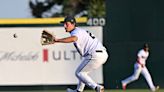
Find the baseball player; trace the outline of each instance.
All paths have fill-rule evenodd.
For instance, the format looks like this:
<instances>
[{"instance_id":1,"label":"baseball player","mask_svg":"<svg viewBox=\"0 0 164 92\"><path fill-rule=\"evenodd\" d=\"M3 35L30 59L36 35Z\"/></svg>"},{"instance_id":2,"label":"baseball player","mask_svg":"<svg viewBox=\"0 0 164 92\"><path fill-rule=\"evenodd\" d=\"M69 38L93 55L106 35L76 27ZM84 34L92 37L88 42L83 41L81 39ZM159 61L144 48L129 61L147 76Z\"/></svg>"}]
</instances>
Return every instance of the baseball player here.
<instances>
[{"instance_id":1,"label":"baseball player","mask_svg":"<svg viewBox=\"0 0 164 92\"><path fill-rule=\"evenodd\" d=\"M76 21L74 17L68 16L62 22L64 25L64 29L65 27L66 32L69 32L71 36L69 37L59 39L55 38L54 41L58 43L58 42L63 43L73 43L79 53L83 58L81 63L76 70L75 74L79 81L78 86L77 84L77 89L74 90L69 88L68 87L67 92L82 92L84 89L85 85L93 89L97 92L104 92L104 88L103 86L98 84L93 80L92 79L88 74L94 70L98 68L105 63L108 57L108 55L106 51L106 49L98 39L91 33L87 31L76 26Z\"/></svg>"},{"instance_id":2,"label":"baseball player","mask_svg":"<svg viewBox=\"0 0 164 92\"><path fill-rule=\"evenodd\" d=\"M122 82L122 86L123 90L126 90L127 83L128 84L138 79L141 73L143 76L144 76L151 90L152 91L154 92L159 89L159 86L154 86L151 76L146 66L144 65L146 65L146 61L149 55L149 47L147 43L145 45L144 43L143 49L142 49L138 52L137 57L138 57L136 63L134 65L134 71L133 75L129 77L124 80L120 81Z\"/></svg>"}]
</instances>

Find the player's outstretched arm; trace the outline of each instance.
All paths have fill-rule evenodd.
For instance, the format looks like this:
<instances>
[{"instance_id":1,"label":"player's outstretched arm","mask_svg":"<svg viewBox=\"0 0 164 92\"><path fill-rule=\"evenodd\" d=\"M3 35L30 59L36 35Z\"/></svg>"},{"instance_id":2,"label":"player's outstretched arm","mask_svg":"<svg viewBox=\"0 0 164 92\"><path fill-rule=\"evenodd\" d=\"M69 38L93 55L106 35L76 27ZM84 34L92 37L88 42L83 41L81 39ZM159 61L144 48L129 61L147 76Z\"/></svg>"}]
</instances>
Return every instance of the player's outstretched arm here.
<instances>
[{"instance_id":1,"label":"player's outstretched arm","mask_svg":"<svg viewBox=\"0 0 164 92\"><path fill-rule=\"evenodd\" d=\"M76 36L72 36L70 37L58 39L57 38L53 39L56 41L54 42L65 43L69 43L77 41L78 38Z\"/></svg>"}]
</instances>

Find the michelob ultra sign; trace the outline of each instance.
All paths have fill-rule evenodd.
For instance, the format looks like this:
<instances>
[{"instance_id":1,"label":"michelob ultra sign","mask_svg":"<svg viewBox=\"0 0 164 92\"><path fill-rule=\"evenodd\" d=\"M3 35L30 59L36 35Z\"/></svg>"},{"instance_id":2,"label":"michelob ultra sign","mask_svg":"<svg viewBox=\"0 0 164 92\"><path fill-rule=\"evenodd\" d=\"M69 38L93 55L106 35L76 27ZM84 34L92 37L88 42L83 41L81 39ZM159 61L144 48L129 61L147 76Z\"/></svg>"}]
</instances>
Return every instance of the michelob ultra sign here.
<instances>
[{"instance_id":1,"label":"michelob ultra sign","mask_svg":"<svg viewBox=\"0 0 164 92\"><path fill-rule=\"evenodd\" d=\"M0 74L1 72L0 81L0 85L62 85L77 84L78 82L77 78L75 76L75 71L78 66L81 62L81 58L72 43L57 43L52 45L42 46L40 42L40 41L42 30L47 30L52 33L55 34L57 38L67 37L71 35L70 34L65 32L64 28L62 27L16 27L2 28L1 26L0 31L0 40L1 44L0 49ZM81 27L91 32L102 41L103 35L102 27L98 26L90 27ZM99 68L99 69L91 73L92 78L95 80L99 83L103 83L103 78L102 67Z\"/></svg>"}]
</instances>

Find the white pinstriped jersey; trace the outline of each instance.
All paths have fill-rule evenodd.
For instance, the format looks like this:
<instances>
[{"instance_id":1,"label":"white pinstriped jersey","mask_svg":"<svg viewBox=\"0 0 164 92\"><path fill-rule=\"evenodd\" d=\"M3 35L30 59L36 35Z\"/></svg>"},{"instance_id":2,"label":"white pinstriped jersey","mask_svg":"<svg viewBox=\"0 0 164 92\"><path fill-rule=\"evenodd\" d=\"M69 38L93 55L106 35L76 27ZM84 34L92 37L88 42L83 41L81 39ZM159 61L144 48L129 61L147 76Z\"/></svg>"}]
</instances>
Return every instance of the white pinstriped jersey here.
<instances>
[{"instance_id":1,"label":"white pinstriped jersey","mask_svg":"<svg viewBox=\"0 0 164 92\"><path fill-rule=\"evenodd\" d=\"M92 53L93 52L95 52L95 50L101 50L106 48L102 45L102 44L94 35L87 31L83 29L77 27L72 31L70 32L71 36L76 36L78 38L76 42L74 42L74 44L77 50L80 54L80 55L85 56Z\"/></svg>"},{"instance_id":2,"label":"white pinstriped jersey","mask_svg":"<svg viewBox=\"0 0 164 92\"><path fill-rule=\"evenodd\" d=\"M149 55L149 52L145 52L144 49L141 49L138 53L138 55L137 55L139 58L140 63L145 65L146 63L146 61Z\"/></svg>"}]
</instances>

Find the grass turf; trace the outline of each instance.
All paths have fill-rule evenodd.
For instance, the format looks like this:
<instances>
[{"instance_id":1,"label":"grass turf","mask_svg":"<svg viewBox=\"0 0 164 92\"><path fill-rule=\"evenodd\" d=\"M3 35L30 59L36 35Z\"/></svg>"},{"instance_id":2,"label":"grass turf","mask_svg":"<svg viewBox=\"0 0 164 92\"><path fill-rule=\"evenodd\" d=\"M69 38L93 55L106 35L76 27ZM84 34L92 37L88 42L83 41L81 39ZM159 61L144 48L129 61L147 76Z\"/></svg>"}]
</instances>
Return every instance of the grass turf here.
<instances>
[{"instance_id":1,"label":"grass turf","mask_svg":"<svg viewBox=\"0 0 164 92\"><path fill-rule=\"evenodd\" d=\"M110 90L105 90L105 92L152 92L150 90L146 89L128 89L125 91L116 89L112 90L114 89ZM26 91L21 91L23 90L19 91L18 90L16 91L0 91L1 92L66 92L66 90L42 90L28 91L30 90ZM93 90L86 90L83 92L96 92ZM156 92L164 92L164 89L160 89Z\"/></svg>"}]
</instances>

